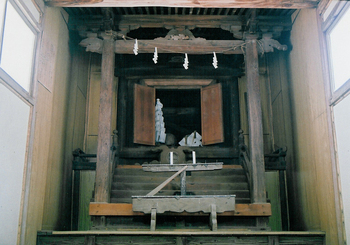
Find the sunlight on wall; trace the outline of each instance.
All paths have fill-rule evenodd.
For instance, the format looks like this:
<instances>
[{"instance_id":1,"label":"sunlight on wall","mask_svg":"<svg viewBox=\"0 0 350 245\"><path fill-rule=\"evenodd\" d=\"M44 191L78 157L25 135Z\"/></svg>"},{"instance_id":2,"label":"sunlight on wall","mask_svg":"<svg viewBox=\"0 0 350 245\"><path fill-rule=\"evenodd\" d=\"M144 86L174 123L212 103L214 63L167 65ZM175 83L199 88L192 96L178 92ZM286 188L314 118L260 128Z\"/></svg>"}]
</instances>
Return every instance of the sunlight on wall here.
<instances>
[{"instance_id":1,"label":"sunlight on wall","mask_svg":"<svg viewBox=\"0 0 350 245\"><path fill-rule=\"evenodd\" d=\"M349 47L350 39L350 33L349 29L350 25L350 8L349 8L329 34L330 44L330 57L332 64L333 72L333 76L334 90L340 88L350 77L349 61L350 53L350 45Z\"/></svg>"},{"instance_id":2,"label":"sunlight on wall","mask_svg":"<svg viewBox=\"0 0 350 245\"><path fill-rule=\"evenodd\" d=\"M343 202L343 209L345 224L347 243L350 244L350 181L349 177L350 169L350 162L349 164L350 154L350 117L349 109L350 107L350 96L347 96L346 98L334 107L334 111L336 135L337 140L338 150L339 169L341 184L341 190Z\"/></svg>"},{"instance_id":3,"label":"sunlight on wall","mask_svg":"<svg viewBox=\"0 0 350 245\"><path fill-rule=\"evenodd\" d=\"M25 163L30 107L0 83L0 152L1 160L0 164L1 168L0 175L0 235L1 239L0 244L9 245L17 244L17 236L20 214L21 205L22 187Z\"/></svg>"}]
</instances>

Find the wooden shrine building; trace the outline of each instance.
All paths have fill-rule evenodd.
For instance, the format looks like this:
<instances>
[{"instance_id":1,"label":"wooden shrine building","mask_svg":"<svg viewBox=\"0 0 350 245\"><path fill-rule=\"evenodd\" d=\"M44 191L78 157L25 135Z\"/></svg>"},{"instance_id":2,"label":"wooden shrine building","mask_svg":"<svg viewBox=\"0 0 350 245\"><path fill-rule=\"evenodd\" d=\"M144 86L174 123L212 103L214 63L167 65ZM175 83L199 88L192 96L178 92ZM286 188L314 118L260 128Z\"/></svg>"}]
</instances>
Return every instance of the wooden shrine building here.
<instances>
[{"instance_id":1,"label":"wooden shrine building","mask_svg":"<svg viewBox=\"0 0 350 245\"><path fill-rule=\"evenodd\" d=\"M190 1L176 1L50 0L7 0L0 4L0 59L1 129L0 151L3 158L0 194L1 239L6 244L326 244L346 244L350 235L350 182L346 179L350 132L346 127L348 121L346 100L350 90L350 75L346 66L350 49L338 40L350 40L350 35L341 27L350 17L350 5L345 1L316 0ZM345 81L338 86L339 76Z\"/></svg>"}]
</instances>

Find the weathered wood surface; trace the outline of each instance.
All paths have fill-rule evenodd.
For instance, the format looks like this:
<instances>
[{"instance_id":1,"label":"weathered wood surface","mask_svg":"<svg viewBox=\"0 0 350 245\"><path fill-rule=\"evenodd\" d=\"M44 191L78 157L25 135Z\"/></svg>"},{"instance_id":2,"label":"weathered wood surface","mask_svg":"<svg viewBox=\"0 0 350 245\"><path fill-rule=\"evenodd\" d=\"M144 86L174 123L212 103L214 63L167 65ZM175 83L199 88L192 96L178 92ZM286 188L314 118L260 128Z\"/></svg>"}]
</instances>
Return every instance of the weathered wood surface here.
<instances>
[{"instance_id":1,"label":"weathered wood surface","mask_svg":"<svg viewBox=\"0 0 350 245\"><path fill-rule=\"evenodd\" d=\"M243 41L235 40L204 40L199 40L138 40L138 53L153 53L156 46L159 53L177 53L200 54L212 54L213 52L227 54L242 54L243 52L241 47L244 43ZM120 54L134 54L133 50L135 42L134 40L115 40L115 45L114 52Z\"/></svg>"},{"instance_id":2,"label":"weathered wood surface","mask_svg":"<svg viewBox=\"0 0 350 245\"><path fill-rule=\"evenodd\" d=\"M186 177L186 194L191 195L236 195L236 203L250 203L250 195L247 180L243 170L241 166L233 165L224 165L224 168L220 170L210 171L191 171ZM111 197L111 203L131 203L131 196L138 196L145 195L155 188L161 183L171 176L172 172L146 172L141 169L139 165L139 169L135 168L131 169L116 167L114 179L112 186ZM162 189L160 195L179 195L181 190L180 182L180 178L177 177Z\"/></svg>"},{"instance_id":3,"label":"weathered wood surface","mask_svg":"<svg viewBox=\"0 0 350 245\"><path fill-rule=\"evenodd\" d=\"M196 155L197 159L202 158L216 159L237 158L239 157L237 148L233 148L227 147L228 148L214 147L195 147L194 150L196 151ZM145 158L149 158L156 159L158 154L155 154L149 151L152 149L148 147L129 148L123 148L120 153L120 157L125 158L136 158L134 159L140 158L144 159Z\"/></svg>"},{"instance_id":4,"label":"weathered wood surface","mask_svg":"<svg viewBox=\"0 0 350 245\"><path fill-rule=\"evenodd\" d=\"M92 216L139 216L146 215L142 212L138 212L134 211L133 210L132 204L120 203L99 203L91 202L90 205L89 214ZM229 211L221 213L218 213L218 216L271 216L272 212L271 211L271 205L268 203L264 204L235 204L235 211ZM183 212L179 213L169 213L165 215L193 216L207 216L201 212L192 213Z\"/></svg>"},{"instance_id":5,"label":"weathered wood surface","mask_svg":"<svg viewBox=\"0 0 350 245\"><path fill-rule=\"evenodd\" d=\"M202 127L202 144L205 145L220 143L224 141L223 115L222 108L222 87L220 83L213 85L201 89L201 111L202 121L201 119Z\"/></svg>"},{"instance_id":6,"label":"weathered wood surface","mask_svg":"<svg viewBox=\"0 0 350 245\"><path fill-rule=\"evenodd\" d=\"M99 123L98 132L98 146L97 153L96 174L95 197L95 201L100 202L109 202L110 194L110 190L112 163L112 157L111 150L112 142L111 138L112 124L113 91L114 72L115 56L113 49L113 39L106 38L103 42L102 64L101 69L102 79L101 77L100 98Z\"/></svg>"},{"instance_id":7,"label":"weathered wood surface","mask_svg":"<svg viewBox=\"0 0 350 245\"><path fill-rule=\"evenodd\" d=\"M122 15L118 17L118 25L121 30L125 28L129 29L140 28L160 28L164 27L168 29L173 28L176 26L185 26L191 29L194 27L201 28L221 28L225 30L230 30L239 31L246 22L247 20L238 15ZM256 16L259 21L258 25L268 28L275 26L283 27L286 30L290 30L292 25L290 17L286 16ZM94 27L98 27L103 20L103 15L95 15L94 18L88 19L84 16L71 16L69 23L70 29L74 30L81 25L85 25L91 29Z\"/></svg>"},{"instance_id":8,"label":"weathered wood surface","mask_svg":"<svg viewBox=\"0 0 350 245\"><path fill-rule=\"evenodd\" d=\"M132 197L133 205L133 210L142 212L147 213L151 213L151 209L156 209L157 213L172 212L180 213L183 212L193 213L198 212L211 213L211 205L216 205L216 212L221 213L227 211L235 211L235 195L228 195L222 196L216 195L214 196L136 196Z\"/></svg>"},{"instance_id":9,"label":"weathered wood surface","mask_svg":"<svg viewBox=\"0 0 350 245\"><path fill-rule=\"evenodd\" d=\"M187 167L186 171L200 171L213 170L217 170L222 169L223 163L207 163L199 164L201 163L195 164L172 164L174 165L166 164L143 164L142 167L144 171L160 172L169 171L178 171L184 167L184 166L188 166Z\"/></svg>"},{"instance_id":10,"label":"weathered wood surface","mask_svg":"<svg viewBox=\"0 0 350 245\"><path fill-rule=\"evenodd\" d=\"M319 0L272 0L268 1L264 0L254 0L250 1L240 0L222 0L218 1L204 0L199 2L197 1L185 0L177 1L171 0L173 1L151 0L153 1L137 0L127 1L127 2L119 0L78 0L74 1L68 0L45 0L46 5L50 6L69 7L122 7L145 6L155 6L178 7L190 7L223 8L281 8L288 9L309 8L313 8L317 7Z\"/></svg>"},{"instance_id":11,"label":"weathered wood surface","mask_svg":"<svg viewBox=\"0 0 350 245\"><path fill-rule=\"evenodd\" d=\"M207 230L203 231L184 230L170 231L146 231L142 230L128 231L92 231L76 232L66 231L38 232L38 244L84 244L85 237L95 237L96 244L106 245L113 244L127 245L132 244L201 244L205 245L218 244L226 245L237 244L287 244L292 244L307 245L311 244L316 245L323 245L325 238L325 232L275 232L238 230L225 230L211 231Z\"/></svg>"},{"instance_id":12,"label":"weathered wood surface","mask_svg":"<svg viewBox=\"0 0 350 245\"><path fill-rule=\"evenodd\" d=\"M251 179L251 195L253 203L262 203L266 202L266 195L264 175L265 170L264 163L263 133L262 120L261 99L259 77L259 73L257 40L255 36L251 36L246 39L246 52L245 57L247 82L248 104L248 113L249 135L249 143Z\"/></svg>"},{"instance_id":13,"label":"weathered wood surface","mask_svg":"<svg viewBox=\"0 0 350 245\"><path fill-rule=\"evenodd\" d=\"M135 84L134 89L134 143L150 145L155 145L155 89L150 87Z\"/></svg>"},{"instance_id":14,"label":"weathered wood surface","mask_svg":"<svg viewBox=\"0 0 350 245\"><path fill-rule=\"evenodd\" d=\"M188 166L185 166L183 167L174 174L169 178L162 183L156 188L147 194L147 196L153 196L158 193L161 189L169 183L176 177L188 168Z\"/></svg>"},{"instance_id":15,"label":"weathered wood surface","mask_svg":"<svg viewBox=\"0 0 350 245\"><path fill-rule=\"evenodd\" d=\"M173 88L181 89L198 88L198 89L204 86L208 86L216 80L210 79L143 79L142 82L143 82L148 86L153 87L157 89L169 89L175 87Z\"/></svg>"}]
</instances>

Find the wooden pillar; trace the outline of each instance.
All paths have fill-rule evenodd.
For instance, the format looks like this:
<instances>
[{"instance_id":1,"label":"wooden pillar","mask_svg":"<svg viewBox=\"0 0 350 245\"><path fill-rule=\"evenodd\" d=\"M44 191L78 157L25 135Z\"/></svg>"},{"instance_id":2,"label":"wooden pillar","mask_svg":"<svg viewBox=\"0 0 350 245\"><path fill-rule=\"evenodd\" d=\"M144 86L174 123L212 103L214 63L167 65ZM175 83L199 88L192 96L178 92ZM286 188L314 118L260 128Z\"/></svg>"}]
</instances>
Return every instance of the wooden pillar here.
<instances>
[{"instance_id":1,"label":"wooden pillar","mask_svg":"<svg viewBox=\"0 0 350 245\"><path fill-rule=\"evenodd\" d=\"M109 202L110 198L110 186L112 162L111 148L112 144L112 136L111 138L112 130L112 115L114 68L115 63L114 40L112 36L108 36L104 36L102 56L101 74L100 97L99 117L98 138L97 160L96 169L95 202Z\"/></svg>"},{"instance_id":2,"label":"wooden pillar","mask_svg":"<svg viewBox=\"0 0 350 245\"><path fill-rule=\"evenodd\" d=\"M252 35L246 37L246 47L245 62L246 66L247 88L248 104L247 102L248 110L249 140L249 147L251 166L251 197L252 203L266 203L265 174L264 158L263 139L262 115L261 104L261 100L259 78L258 53L257 46L257 36Z\"/></svg>"}]
</instances>

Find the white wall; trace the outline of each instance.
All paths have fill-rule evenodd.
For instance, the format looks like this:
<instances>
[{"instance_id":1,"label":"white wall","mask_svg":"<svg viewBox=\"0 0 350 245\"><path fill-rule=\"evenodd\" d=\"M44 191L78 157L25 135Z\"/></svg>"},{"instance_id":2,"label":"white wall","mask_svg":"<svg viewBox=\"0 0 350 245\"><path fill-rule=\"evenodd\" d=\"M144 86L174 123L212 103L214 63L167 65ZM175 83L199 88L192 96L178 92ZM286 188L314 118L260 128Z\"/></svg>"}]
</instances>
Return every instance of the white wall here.
<instances>
[{"instance_id":1,"label":"white wall","mask_svg":"<svg viewBox=\"0 0 350 245\"><path fill-rule=\"evenodd\" d=\"M30 106L25 103L3 85L0 82L0 169L1 167L0 176L0 243L3 245L7 244L12 245L17 244L17 237L19 225L19 220L21 212L21 206L22 188L25 165L25 161L27 145L28 126L29 124Z\"/></svg>"},{"instance_id":2,"label":"white wall","mask_svg":"<svg viewBox=\"0 0 350 245\"><path fill-rule=\"evenodd\" d=\"M347 241L347 244L350 244L350 180L349 176L350 170L350 115L349 111L350 105L350 96L348 96L334 107L334 121L336 133L337 143L337 148L339 167L339 171L341 186L341 193L343 204L343 211Z\"/></svg>"}]
</instances>

